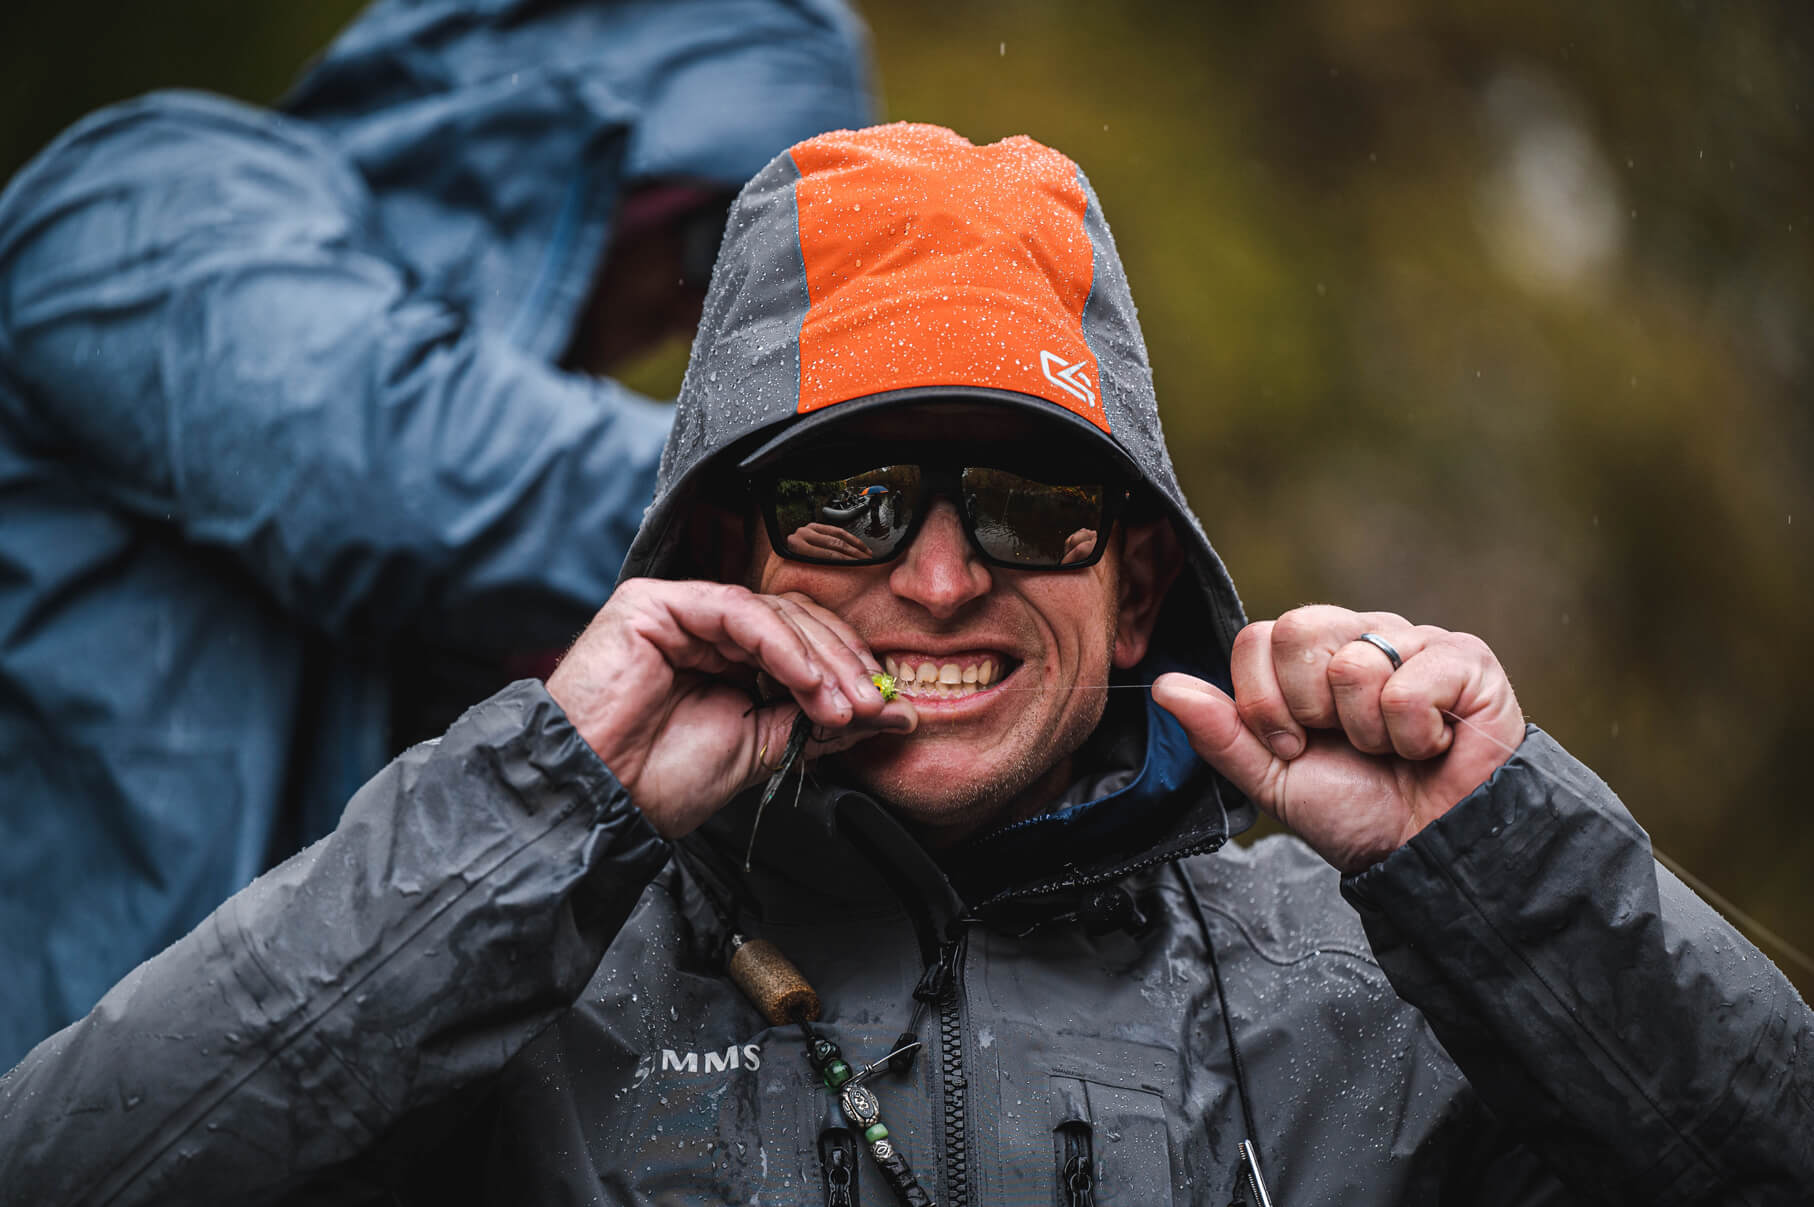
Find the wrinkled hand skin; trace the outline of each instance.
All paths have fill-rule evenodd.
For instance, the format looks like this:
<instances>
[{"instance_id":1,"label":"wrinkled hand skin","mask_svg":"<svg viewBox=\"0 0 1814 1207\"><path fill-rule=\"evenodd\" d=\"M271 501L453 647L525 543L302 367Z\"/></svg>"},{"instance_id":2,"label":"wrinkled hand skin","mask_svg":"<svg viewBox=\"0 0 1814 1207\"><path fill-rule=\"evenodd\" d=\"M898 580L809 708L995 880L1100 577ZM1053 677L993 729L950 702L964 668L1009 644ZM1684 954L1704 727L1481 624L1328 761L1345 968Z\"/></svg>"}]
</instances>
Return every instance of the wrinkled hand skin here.
<instances>
[{"instance_id":1,"label":"wrinkled hand skin","mask_svg":"<svg viewBox=\"0 0 1814 1207\"><path fill-rule=\"evenodd\" d=\"M1398 615L1316 605L1247 626L1234 642L1231 664L1234 697L1194 676L1172 673L1156 680L1152 696L1183 724L1193 748L1234 785L1344 873L1359 872L1387 856L1481 785L1515 750L1524 737L1524 721L1508 678L1491 650L1476 636L1412 624ZM1358 637L1374 633L1398 650L1403 666L1395 672L1386 654Z\"/></svg>"},{"instance_id":2,"label":"wrinkled hand skin","mask_svg":"<svg viewBox=\"0 0 1814 1207\"><path fill-rule=\"evenodd\" d=\"M548 679L546 689L659 833L672 839L695 829L739 792L766 778L787 742L794 719L804 710L825 740L808 743L806 758L843 750L880 731L911 732L918 720L907 700L885 701L871 677L882 669L862 641L838 618L801 595L763 596L736 585L640 579L622 583ZM752 709L752 688L759 671L789 696Z\"/></svg>"}]
</instances>

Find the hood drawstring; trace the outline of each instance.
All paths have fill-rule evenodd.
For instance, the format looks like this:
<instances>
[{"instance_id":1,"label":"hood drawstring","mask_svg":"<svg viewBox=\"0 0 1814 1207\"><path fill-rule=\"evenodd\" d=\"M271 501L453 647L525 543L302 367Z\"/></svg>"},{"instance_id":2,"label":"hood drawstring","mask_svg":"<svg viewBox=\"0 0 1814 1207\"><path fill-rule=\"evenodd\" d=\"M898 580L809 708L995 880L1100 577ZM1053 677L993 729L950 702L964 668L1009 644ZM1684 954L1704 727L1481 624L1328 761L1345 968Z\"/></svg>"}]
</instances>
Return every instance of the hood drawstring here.
<instances>
[{"instance_id":1,"label":"hood drawstring","mask_svg":"<svg viewBox=\"0 0 1814 1207\"><path fill-rule=\"evenodd\" d=\"M1246 1136L1237 1146L1237 1165L1234 1195L1229 1207L1274 1207L1260 1172L1256 1124L1243 1060L1237 1043L1215 942L1195 887L1180 864L1174 863L1170 868L1183 887L1202 936L1215 985L1219 1009L1231 1058Z\"/></svg>"}]
</instances>

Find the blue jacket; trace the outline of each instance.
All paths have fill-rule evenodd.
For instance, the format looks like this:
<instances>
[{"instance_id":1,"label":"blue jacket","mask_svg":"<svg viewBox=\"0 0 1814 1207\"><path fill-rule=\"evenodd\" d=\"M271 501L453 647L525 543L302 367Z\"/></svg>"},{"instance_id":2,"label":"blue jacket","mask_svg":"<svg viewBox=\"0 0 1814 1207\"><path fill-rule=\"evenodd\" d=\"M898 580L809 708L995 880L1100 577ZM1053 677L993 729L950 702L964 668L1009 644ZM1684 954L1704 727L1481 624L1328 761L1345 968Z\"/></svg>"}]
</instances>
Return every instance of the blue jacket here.
<instances>
[{"instance_id":1,"label":"blue jacket","mask_svg":"<svg viewBox=\"0 0 1814 1207\"><path fill-rule=\"evenodd\" d=\"M870 110L864 32L837 0L553 4L514 0L379 0L328 51L278 113L194 93L159 93L90 115L23 169L0 197L0 1069L92 1005L115 979L184 933L295 840L330 828L342 802L384 762L389 648L403 634L477 652L561 644L608 594L651 492L669 411L614 384L558 371L627 181L679 176L738 185L785 145L830 127L865 124Z\"/></svg>"}]
</instances>

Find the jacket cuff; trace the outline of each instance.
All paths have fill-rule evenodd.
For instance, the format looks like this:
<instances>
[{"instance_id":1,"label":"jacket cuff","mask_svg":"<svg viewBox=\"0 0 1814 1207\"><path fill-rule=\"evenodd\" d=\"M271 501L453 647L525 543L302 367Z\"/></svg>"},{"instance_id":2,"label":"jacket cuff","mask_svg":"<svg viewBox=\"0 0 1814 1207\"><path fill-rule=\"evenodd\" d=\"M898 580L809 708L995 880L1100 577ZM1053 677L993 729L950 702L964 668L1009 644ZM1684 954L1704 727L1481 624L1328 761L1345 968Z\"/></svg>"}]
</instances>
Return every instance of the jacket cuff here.
<instances>
[{"instance_id":1,"label":"jacket cuff","mask_svg":"<svg viewBox=\"0 0 1814 1207\"><path fill-rule=\"evenodd\" d=\"M1488 889L1494 885L1515 886L1526 883L1525 874L1539 870L1569 826L1563 802L1596 806L1600 801L1614 799L1610 788L1537 726L1527 724L1524 739L1514 754L1471 793L1377 864L1342 878L1342 891L1355 905L1385 908L1394 898L1408 895L1424 897L1435 888L1433 878L1448 886L1458 877ZM1643 834L1622 808L1614 808L1623 824L1638 838ZM1593 808L1594 816L1603 820L1601 809Z\"/></svg>"},{"instance_id":2,"label":"jacket cuff","mask_svg":"<svg viewBox=\"0 0 1814 1207\"><path fill-rule=\"evenodd\" d=\"M1485 1103L1543 1156L1584 1200L1661 1204L1727 1200L1781 1201L1766 1194L1805 1176L1807 1161L1784 1136L1807 1134L1806 1060L1812 1019L1785 980L1702 902L1653 862L1650 839L1602 781L1542 732L1530 727L1520 748L1487 782L1374 867L1343 880L1342 893L1358 910L1376 957L1400 996L1417 1007Z\"/></svg>"}]
</instances>

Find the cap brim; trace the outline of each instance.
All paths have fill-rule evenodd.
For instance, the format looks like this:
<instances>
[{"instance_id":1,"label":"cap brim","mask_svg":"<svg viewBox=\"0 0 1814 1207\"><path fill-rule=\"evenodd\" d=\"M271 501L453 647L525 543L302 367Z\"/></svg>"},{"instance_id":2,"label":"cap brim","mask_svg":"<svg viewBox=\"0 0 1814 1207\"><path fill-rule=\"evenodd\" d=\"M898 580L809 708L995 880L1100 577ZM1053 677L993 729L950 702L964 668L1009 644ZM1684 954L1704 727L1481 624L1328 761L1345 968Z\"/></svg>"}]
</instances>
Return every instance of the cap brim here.
<instances>
[{"instance_id":1,"label":"cap brim","mask_svg":"<svg viewBox=\"0 0 1814 1207\"><path fill-rule=\"evenodd\" d=\"M879 425L878 438L892 438L883 419L901 420L901 440L924 439L926 432L915 423L930 415L964 421L965 433L977 439L1027 439L1025 420L1030 418L1058 434L1078 438L1101 450L1130 481L1144 480L1130 457L1111 437L1086 419L1046 400L1012 391L976 387L944 386L905 389L857 398L819 409L791 422L739 461L740 471L756 472L838 428L863 425Z\"/></svg>"}]
</instances>

